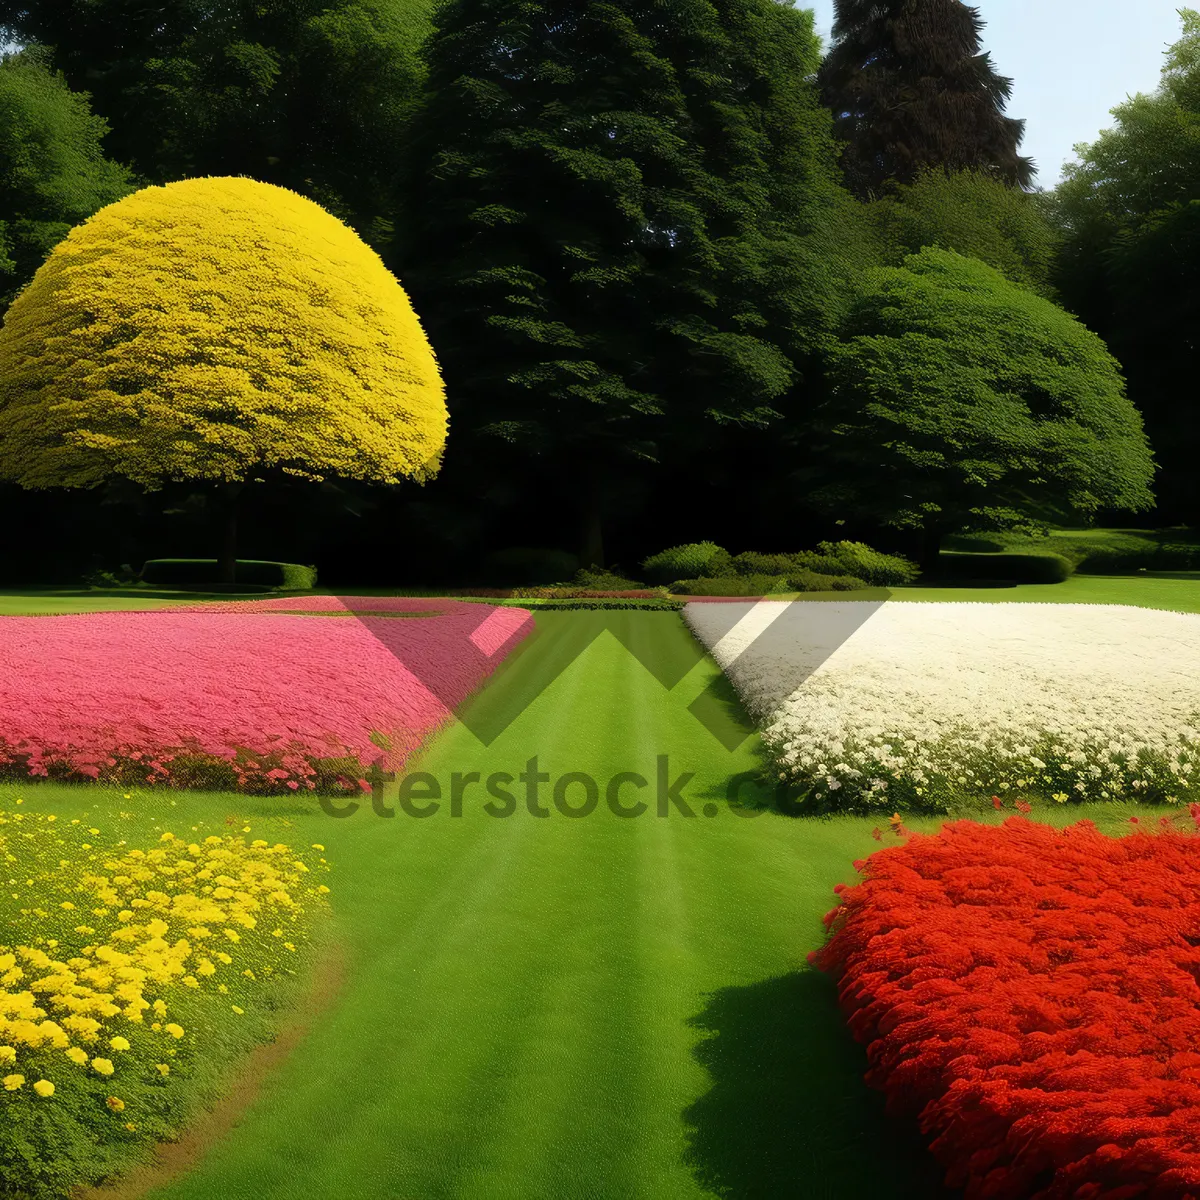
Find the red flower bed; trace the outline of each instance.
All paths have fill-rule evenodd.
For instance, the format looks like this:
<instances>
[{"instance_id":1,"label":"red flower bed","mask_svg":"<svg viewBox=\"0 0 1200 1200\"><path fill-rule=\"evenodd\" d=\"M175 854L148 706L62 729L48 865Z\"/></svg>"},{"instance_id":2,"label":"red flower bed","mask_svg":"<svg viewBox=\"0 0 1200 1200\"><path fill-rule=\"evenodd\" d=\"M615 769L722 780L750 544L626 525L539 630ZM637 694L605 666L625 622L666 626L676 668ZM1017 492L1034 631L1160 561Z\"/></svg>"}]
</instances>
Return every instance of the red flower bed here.
<instances>
[{"instance_id":1,"label":"red flower bed","mask_svg":"<svg viewBox=\"0 0 1200 1200\"><path fill-rule=\"evenodd\" d=\"M809 961L837 978L840 1003L855 1037L868 1047L868 1083L887 1093L889 1113L916 1115L953 1187L963 1187L968 1200L1200 1198L1200 839L1174 830L1110 839L1086 821L1061 831L1014 816L997 828L962 820L877 853L858 866L865 880L839 892L841 904L825 917L833 936Z\"/></svg>"}]
</instances>

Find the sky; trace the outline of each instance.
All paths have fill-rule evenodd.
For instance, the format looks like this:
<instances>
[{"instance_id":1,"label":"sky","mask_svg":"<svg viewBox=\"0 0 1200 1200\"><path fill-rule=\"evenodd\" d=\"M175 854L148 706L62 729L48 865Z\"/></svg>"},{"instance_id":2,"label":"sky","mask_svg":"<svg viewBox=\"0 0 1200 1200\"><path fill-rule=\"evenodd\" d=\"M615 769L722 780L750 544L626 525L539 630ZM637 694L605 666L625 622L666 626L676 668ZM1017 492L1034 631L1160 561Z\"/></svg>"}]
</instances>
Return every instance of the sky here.
<instances>
[{"instance_id":1,"label":"sky","mask_svg":"<svg viewBox=\"0 0 1200 1200\"><path fill-rule=\"evenodd\" d=\"M997 72L1014 80L1006 115L1026 119L1025 137L1019 152L1034 158L1039 172L1035 183L1048 189L1060 181L1062 162L1074 159L1073 145L1094 140L1102 129L1113 127L1110 110L1130 95L1156 90L1167 47L1180 38L1181 23L1176 10L1181 7L1200 7L1200 0L1097 0L973 0L984 21L983 44ZM796 0L797 7L814 10L816 28L828 48L833 19L834 0Z\"/></svg>"}]
</instances>

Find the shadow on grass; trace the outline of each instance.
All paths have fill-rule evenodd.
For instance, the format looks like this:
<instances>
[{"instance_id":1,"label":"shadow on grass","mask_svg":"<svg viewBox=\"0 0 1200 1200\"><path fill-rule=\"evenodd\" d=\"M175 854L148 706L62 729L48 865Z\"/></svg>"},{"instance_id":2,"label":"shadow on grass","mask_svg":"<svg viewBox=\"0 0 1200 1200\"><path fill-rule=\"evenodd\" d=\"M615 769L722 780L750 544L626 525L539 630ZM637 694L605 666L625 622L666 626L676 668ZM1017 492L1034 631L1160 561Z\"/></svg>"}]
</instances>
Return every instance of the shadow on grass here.
<instances>
[{"instance_id":1,"label":"shadow on grass","mask_svg":"<svg viewBox=\"0 0 1200 1200\"><path fill-rule=\"evenodd\" d=\"M818 971L802 970L747 986L725 988L711 994L703 1011L688 1023L705 1035L693 1052L712 1079L710 1090L682 1113L689 1141L684 1159L700 1187L731 1200L949 1200L962 1194L943 1187L941 1168L927 1150L914 1124L885 1117L883 1097L865 1086L866 1056L843 1025L832 982Z\"/></svg>"}]
</instances>

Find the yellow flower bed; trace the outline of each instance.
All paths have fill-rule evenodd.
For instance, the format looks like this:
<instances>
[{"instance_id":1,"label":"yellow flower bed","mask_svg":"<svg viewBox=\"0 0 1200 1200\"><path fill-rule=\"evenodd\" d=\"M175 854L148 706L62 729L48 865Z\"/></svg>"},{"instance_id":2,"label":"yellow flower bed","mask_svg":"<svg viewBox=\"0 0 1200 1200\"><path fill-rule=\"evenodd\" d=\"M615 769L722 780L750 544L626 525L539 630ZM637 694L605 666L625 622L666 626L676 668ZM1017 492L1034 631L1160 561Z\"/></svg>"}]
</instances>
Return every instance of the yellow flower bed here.
<instances>
[{"instance_id":1,"label":"yellow flower bed","mask_svg":"<svg viewBox=\"0 0 1200 1200\"><path fill-rule=\"evenodd\" d=\"M222 1067L267 1033L329 890L319 879L329 866L312 851L300 856L287 845L226 835L180 837L169 831L147 849L128 846L124 840L107 847L102 830L73 821L0 810L0 1114L0 1162L6 1163L0 1194L56 1195L71 1185L116 1170L135 1144L171 1136Z\"/></svg>"}]
</instances>

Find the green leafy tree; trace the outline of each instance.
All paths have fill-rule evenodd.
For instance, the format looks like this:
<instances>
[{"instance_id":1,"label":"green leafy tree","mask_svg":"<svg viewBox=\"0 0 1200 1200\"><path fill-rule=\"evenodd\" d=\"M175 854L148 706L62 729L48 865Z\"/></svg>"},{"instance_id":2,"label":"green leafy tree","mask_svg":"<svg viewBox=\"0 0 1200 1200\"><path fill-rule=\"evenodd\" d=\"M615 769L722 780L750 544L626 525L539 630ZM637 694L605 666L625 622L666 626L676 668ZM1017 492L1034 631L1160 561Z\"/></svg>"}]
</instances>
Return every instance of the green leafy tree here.
<instances>
[{"instance_id":1,"label":"green leafy tree","mask_svg":"<svg viewBox=\"0 0 1200 1200\"><path fill-rule=\"evenodd\" d=\"M1119 367L1098 337L1059 307L1017 285L983 263L947 250L927 248L895 268L881 268L854 306L830 368L831 394L820 417L817 443L825 462L805 480L817 485L814 498L832 511L921 532L924 566L933 566L943 536L960 531L1004 528L1115 509L1136 512L1152 507L1153 461L1137 411L1125 396Z\"/></svg>"},{"instance_id":2,"label":"green leafy tree","mask_svg":"<svg viewBox=\"0 0 1200 1200\"><path fill-rule=\"evenodd\" d=\"M977 168L1013 186L1029 187L1034 172L1033 161L1016 153L1024 134L1024 122L1003 116L1012 81L996 74L988 54L980 51L983 22L976 10L956 0L835 0L833 42L818 75L825 102L834 114L834 135L846 144L841 160L847 184L861 200L882 194L891 181L912 183L923 166L939 167L951 172Z\"/></svg>"},{"instance_id":3,"label":"green leafy tree","mask_svg":"<svg viewBox=\"0 0 1200 1200\"><path fill-rule=\"evenodd\" d=\"M376 247L386 247L395 157L420 82L416 50L428 27L428 0L268 0L219 4L204 0L60 0L52 5L0 0L0 23L17 42L44 44L72 87L91 93L94 109L110 123L109 153L155 183L213 175L244 175L306 194L352 225Z\"/></svg>"},{"instance_id":4,"label":"green leafy tree","mask_svg":"<svg viewBox=\"0 0 1200 1200\"><path fill-rule=\"evenodd\" d=\"M126 168L106 158L101 144L108 130L104 121L90 112L87 96L72 92L61 76L46 68L44 52L26 51L0 59L0 308L8 305L70 228L136 188L134 177Z\"/></svg>"},{"instance_id":5,"label":"green leafy tree","mask_svg":"<svg viewBox=\"0 0 1200 1200\"><path fill-rule=\"evenodd\" d=\"M1010 280L1053 300L1057 297L1050 281L1062 237L1046 214L1042 195L1017 190L978 170L947 173L939 168L923 168L912 184L903 185L868 206L886 247L886 265L899 265L907 255L916 253L926 246L936 246L976 258L1000 271Z\"/></svg>"},{"instance_id":6,"label":"green leafy tree","mask_svg":"<svg viewBox=\"0 0 1200 1200\"><path fill-rule=\"evenodd\" d=\"M1091 143L1075 146L1077 160L1064 168L1064 179L1051 195L1050 212L1064 239L1053 278L1066 306L1105 338L1122 365L1132 398L1142 412L1162 467L1158 489L1160 521L1200 521L1200 482L1195 471L1200 413L1195 398L1196 368L1194 281L1200 276L1200 242L1196 240L1194 199L1200 195L1200 11L1182 9L1182 38L1168 50L1159 86L1153 94L1138 94L1112 110L1115 124Z\"/></svg>"},{"instance_id":7,"label":"green leafy tree","mask_svg":"<svg viewBox=\"0 0 1200 1200\"><path fill-rule=\"evenodd\" d=\"M428 98L415 125L402 227L411 235L399 260L443 361L460 440L457 457L477 489L488 471L531 471L581 499L584 562L602 562L602 479L628 479L651 464L713 456L714 439L771 424L792 404L829 337L854 251L838 244L837 219L853 202L838 189L828 120L810 81L820 59L811 16L768 0L616 0L582 7L557 0L450 0L439 8L428 50Z\"/></svg>"},{"instance_id":8,"label":"green leafy tree","mask_svg":"<svg viewBox=\"0 0 1200 1200\"><path fill-rule=\"evenodd\" d=\"M287 190L243 178L208 178L146 188L105 208L67 234L10 308L0 331L0 478L28 488L95 488L116 477L153 491L170 481L200 480L217 485L226 500L226 538L221 557L224 582L235 582L237 497L244 483L276 473L321 482L328 477L392 483L432 478L439 468L446 432L444 393L436 360L401 285L354 232L313 202Z\"/></svg>"}]
</instances>

